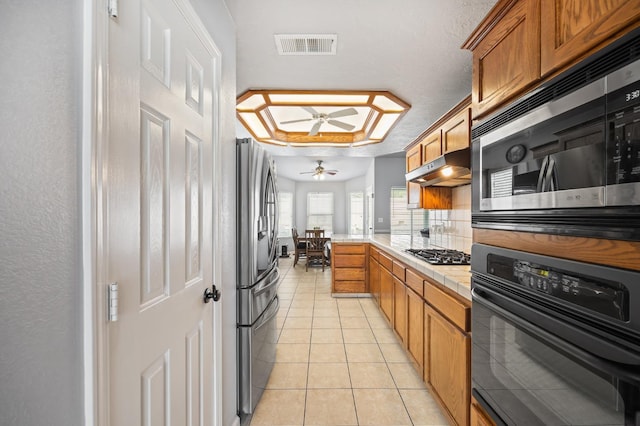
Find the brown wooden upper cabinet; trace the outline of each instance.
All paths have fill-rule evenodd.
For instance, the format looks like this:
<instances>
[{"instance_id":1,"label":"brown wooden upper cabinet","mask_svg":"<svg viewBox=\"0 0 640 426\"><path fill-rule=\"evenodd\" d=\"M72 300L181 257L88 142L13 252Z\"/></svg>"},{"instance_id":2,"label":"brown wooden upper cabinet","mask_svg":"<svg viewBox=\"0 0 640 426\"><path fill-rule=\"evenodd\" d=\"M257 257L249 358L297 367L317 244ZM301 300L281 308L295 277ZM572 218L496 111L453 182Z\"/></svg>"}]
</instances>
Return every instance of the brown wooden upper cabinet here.
<instances>
[{"instance_id":1,"label":"brown wooden upper cabinet","mask_svg":"<svg viewBox=\"0 0 640 426\"><path fill-rule=\"evenodd\" d=\"M413 170L419 166L431 162L445 153L465 148L470 146L471 108L471 96L468 96L456 105L433 124L409 145L406 151L407 172ZM408 208L439 209L452 209L451 187L431 187L421 188L417 183L407 183L407 198ZM420 164L416 165L417 159L421 160Z\"/></svg>"},{"instance_id":2,"label":"brown wooden upper cabinet","mask_svg":"<svg viewBox=\"0 0 640 426\"><path fill-rule=\"evenodd\" d=\"M422 163L422 153L420 145L416 145L407 151L406 156L406 171L408 172L413 170L419 167Z\"/></svg>"},{"instance_id":3,"label":"brown wooden upper cabinet","mask_svg":"<svg viewBox=\"0 0 640 426\"><path fill-rule=\"evenodd\" d=\"M636 0L500 0L461 47L473 51L472 89L473 119L481 118L538 85L562 72L631 30L640 26L640 2Z\"/></svg>"},{"instance_id":4,"label":"brown wooden upper cabinet","mask_svg":"<svg viewBox=\"0 0 640 426\"><path fill-rule=\"evenodd\" d=\"M440 128L425 137L420 144L420 146L422 149L423 156L423 160L422 164L432 161L442 155L442 132Z\"/></svg>"},{"instance_id":5,"label":"brown wooden upper cabinet","mask_svg":"<svg viewBox=\"0 0 640 426\"><path fill-rule=\"evenodd\" d=\"M485 115L539 80L540 74L540 0L503 0L498 2L462 47L473 52L472 90L473 116L475 118Z\"/></svg>"},{"instance_id":6,"label":"brown wooden upper cabinet","mask_svg":"<svg viewBox=\"0 0 640 426\"><path fill-rule=\"evenodd\" d=\"M446 153L468 147L470 144L470 132L471 124L470 108L467 106L455 115L444 124L441 130L442 136L442 153Z\"/></svg>"},{"instance_id":7,"label":"brown wooden upper cabinet","mask_svg":"<svg viewBox=\"0 0 640 426\"><path fill-rule=\"evenodd\" d=\"M543 76L561 68L565 65L578 61L606 44L620 32L638 26L640 14L640 2L636 0L541 0L541 71Z\"/></svg>"}]
</instances>

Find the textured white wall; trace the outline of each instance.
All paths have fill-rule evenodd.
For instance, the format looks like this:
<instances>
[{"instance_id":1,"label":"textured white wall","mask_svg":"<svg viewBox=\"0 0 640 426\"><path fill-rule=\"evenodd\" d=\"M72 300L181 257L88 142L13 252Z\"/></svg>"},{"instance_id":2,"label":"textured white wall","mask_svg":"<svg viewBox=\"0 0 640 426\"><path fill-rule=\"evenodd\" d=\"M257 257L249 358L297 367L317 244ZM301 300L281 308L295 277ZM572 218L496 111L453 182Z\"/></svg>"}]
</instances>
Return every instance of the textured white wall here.
<instances>
[{"instance_id":1,"label":"textured white wall","mask_svg":"<svg viewBox=\"0 0 640 426\"><path fill-rule=\"evenodd\" d=\"M391 186L397 186L403 187L406 185L405 174L405 158L375 158L375 182L374 225L375 233L390 233L390 196ZM378 221L382 217L382 222Z\"/></svg>"},{"instance_id":2,"label":"textured white wall","mask_svg":"<svg viewBox=\"0 0 640 426\"><path fill-rule=\"evenodd\" d=\"M82 298L80 240L79 187L82 13L83 5L81 0L60 0L52 4L49 0L3 1L0 16L0 126L2 136L0 151L0 425L83 425Z\"/></svg>"}]
</instances>

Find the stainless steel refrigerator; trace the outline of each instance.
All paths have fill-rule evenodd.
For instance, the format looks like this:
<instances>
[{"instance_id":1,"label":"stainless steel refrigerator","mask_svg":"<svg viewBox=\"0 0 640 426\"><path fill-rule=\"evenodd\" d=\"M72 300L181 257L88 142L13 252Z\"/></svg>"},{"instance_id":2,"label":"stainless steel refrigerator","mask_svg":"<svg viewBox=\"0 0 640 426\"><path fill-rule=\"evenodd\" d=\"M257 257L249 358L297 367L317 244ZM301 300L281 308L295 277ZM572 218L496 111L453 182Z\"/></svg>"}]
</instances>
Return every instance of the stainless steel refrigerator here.
<instances>
[{"instance_id":1,"label":"stainless steel refrigerator","mask_svg":"<svg viewBox=\"0 0 640 426\"><path fill-rule=\"evenodd\" d=\"M237 216L238 230L237 257L237 295L238 393L238 411L242 424L246 424L250 419L266 385L275 361L277 334L275 317L279 307L277 292L279 280L277 236L278 213L276 177L272 157L256 142L249 138L237 140Z\"/></svg>"}]
</instances>

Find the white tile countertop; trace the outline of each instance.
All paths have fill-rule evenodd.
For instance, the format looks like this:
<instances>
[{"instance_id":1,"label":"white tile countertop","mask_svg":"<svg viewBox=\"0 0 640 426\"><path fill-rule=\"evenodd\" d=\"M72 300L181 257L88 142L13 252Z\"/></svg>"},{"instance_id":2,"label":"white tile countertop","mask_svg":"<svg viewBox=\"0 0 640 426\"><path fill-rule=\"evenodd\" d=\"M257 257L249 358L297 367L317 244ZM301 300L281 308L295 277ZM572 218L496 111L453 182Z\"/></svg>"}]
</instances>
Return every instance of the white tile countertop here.
<instances>
[{"instance_id":1,"label":"white tile countertop","mask_svg":"<svg viewBox=\"0 0 640 426\"><path fill-rule=\"evenodd\" d=\"M424 242L424 238L412 238L409 236L401 236L386 234L375 234L370 236L341 234L331 236L331 241L339 243L342 242L365 242L370 243L388 252L408 266L412 268L435 281L440 283L467 299L471 301L470 284L471 277L469 265L432 265L405 252L406 249L413 248L443 248L430 246Z\"/></svg>"}]
</instances>

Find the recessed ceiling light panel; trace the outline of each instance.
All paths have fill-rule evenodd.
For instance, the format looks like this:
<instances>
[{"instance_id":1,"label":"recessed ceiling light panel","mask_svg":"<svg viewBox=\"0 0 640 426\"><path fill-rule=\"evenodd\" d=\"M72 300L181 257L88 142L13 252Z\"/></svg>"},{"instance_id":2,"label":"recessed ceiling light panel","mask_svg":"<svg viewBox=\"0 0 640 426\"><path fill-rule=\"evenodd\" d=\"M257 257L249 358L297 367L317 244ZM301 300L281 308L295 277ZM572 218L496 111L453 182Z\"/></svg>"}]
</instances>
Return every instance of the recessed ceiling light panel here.
<instances>
[{"instance_id":1,"label":"recessed ceiling light panel","mask_svg":"<svg viewBox=\"0 0 640 426\"><path fill-rule=\"evenodd\" d=\"M237 98L237 117L257 141L281 145L286 144L290 146L331 146L354 147L381 142L395 124L411 106L388 91L325 91L249 90Z\"/></svg>"}]
</instances>

